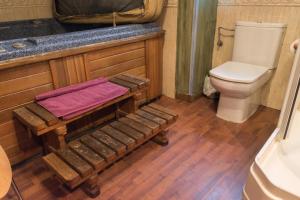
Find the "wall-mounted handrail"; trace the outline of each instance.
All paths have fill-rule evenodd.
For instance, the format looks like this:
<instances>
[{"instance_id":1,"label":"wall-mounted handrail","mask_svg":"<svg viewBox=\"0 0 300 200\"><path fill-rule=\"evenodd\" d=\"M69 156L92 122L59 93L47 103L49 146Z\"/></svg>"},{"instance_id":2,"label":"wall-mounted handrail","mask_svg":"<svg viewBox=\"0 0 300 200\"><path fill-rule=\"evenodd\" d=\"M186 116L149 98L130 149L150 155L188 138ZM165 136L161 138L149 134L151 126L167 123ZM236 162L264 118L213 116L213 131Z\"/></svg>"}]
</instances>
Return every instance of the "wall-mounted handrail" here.
<instances>
[{"instance_id":1,"label":"wall-mounted handrail","mask_svg":"<svg viewBox=\"0 0 300 200\"><path fill-rule=\"evenodd\" d=\"M234 34L223 34L222 31L223 30L231 32L234 32L235 30L236 29L232 29L223 27L219 26L221 27L218 27L218 40L217 44L218 48L222 47L224 43L223 42L221 38L222 36L225 37L234 37Z\"/></svg>"}]
</instances>

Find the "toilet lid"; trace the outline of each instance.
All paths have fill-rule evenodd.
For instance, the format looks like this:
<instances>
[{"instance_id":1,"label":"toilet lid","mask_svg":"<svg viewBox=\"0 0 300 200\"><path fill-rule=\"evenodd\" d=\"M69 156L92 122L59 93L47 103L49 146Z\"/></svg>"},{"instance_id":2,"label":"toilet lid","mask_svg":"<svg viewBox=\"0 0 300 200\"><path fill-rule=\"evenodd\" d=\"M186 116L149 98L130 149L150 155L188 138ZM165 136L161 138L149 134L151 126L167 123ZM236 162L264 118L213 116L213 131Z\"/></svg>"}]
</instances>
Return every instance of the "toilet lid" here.
<instances>
[{"instance_id":1,"label":"toilet lid","mask_svg":"<svg viewBox=\"0 0 300 200\"><path fill-rule=\"evenodd\" d=\"M267 67L260 66L249 64L242 63L238 62L227 62L215 68L210 71L210 75L217 78L227 81L242 83L252 83L256 81L257 80L269 70Z\"/></svg>"}]
</instances>

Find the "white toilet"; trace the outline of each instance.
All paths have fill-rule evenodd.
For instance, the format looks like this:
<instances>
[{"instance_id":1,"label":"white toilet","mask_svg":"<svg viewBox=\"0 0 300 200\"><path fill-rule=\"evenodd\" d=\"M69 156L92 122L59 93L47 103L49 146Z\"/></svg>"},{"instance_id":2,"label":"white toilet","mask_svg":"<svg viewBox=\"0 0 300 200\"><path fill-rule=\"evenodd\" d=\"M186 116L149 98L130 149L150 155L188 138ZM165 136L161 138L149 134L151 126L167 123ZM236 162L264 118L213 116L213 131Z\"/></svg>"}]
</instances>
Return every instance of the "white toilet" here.
<instances>
[{"instance_id":1,"label":"white toilet","mask_svg":"<svg viewBox=\"0 0 300 200\"><path fill-rule=\"evenodd\" d=\"M261 92L262 88L270 79L274 70L277 66L279 53L280 52L286 28L286 24L276 23L267 23L245 22L240 21L236 23L234 45L232 61L223 64L215 68L210 71L210 78L212 85L221 93L218 107L217 116L225 120L237 123L241 123L245 121L254 114L261 103Z\"/></svg>"}]
</instances>

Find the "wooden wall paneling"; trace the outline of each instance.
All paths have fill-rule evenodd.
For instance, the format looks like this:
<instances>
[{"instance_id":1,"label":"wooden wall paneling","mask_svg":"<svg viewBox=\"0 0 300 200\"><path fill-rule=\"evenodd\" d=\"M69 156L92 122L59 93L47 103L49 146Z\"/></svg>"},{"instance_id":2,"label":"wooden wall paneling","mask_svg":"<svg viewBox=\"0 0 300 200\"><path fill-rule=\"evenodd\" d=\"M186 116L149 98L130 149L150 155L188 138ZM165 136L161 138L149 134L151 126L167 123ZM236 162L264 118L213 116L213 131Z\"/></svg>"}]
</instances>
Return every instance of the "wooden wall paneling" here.
<instances>
[{"instance_id":1,"label":"wooden wall paneling","mask_svg":"<svg viewBox=\"0 0 300 200\"><path fill-rule=\"evenodd\" d=\"M64 65L63 60L64 59L57 59L55 60L51 60L49 61L52 77L54 88L56 89L67 86L69 84L67 79Z\"/></svg>"},{"instance_id":2,"label":"wooden wall paneling","mask_svg":"<svg viewBox=\"0 0 300 200\"><path fill-rule=\"evenodd\" d=\"M92 52L86 54L85 59L86 57L86 67L87 75L88 79L94 79L100 77L111 77L123 73L131 73L135 74L137 73L141 75L146 76L143 74L146 63L145 62L145 43L143 40L142 42L138 42L130 44L119 46L121 47L114 47Z\"/></svg>"},{"instance_id":3,"label":"wooden wall paneling","mask_svg":"<svg viewBox=\"0 0 300 200\"><path fill-rule=\"evenodd\" d=\"M85 66L85 57L83 53L82 55L80 55L70 56L54 60L51 60L50 62L52 77L55 89L56 88L65 87L65 86L83 82L87 80L87 78Z\"/></svg>"},{"instance_id":4,"label":"wooden wall paneling","mask_svg":"<svg viewBox=\"0 0 300 200\"><path fill-rule=\"evenodd\" d=\"M240 20L245 21L253 21L279 23L287 23L287 30L280 55L278 67L274 72L273 77L264 88L262 99L262 104L270 108L281 109L285 95L286 90L294 57L294 56L289 50L289 46L295 39L299 38L300 26L299 22L300 20L300 7L299 1L290 0L290 1L281 0L271 1L267 1L245 0L247 1L238 0L234 1L230 0L219 0L217 22L217 27L222 26L228 28L234 28L236 21ZM224 44L221 48L216 47L217 39L216 37L215 39L213 61L213 68L227 61L231 60L233 48L233 37L222 37Z\"/></svg>"},{"instance_id":5,"label":"wooden wall paneling","mask_svg":"<svg viewBox=\"0 0 300 200\"><path fill-rule=\"evenodd\" d=\"M147 78L151 80L150 83L148 91L148 99L152 99L158 97L162 95L162 67L163 59L162 55L163 51L163 37L152 39L146 41L146 62Z\"/></svg>"},{"instance_id":6,"label":"wooden wall paneling","mask_svg":"<svg viewBox=\"0 0 300 200\"><path fill-rule=\"evenodd\" d=\"M10 160L14 162L13 160L17 161L22 160L23 156L33 155L27 152L37 152L35 151L40 148L34 148L37 146L33 140L29 137L25 128L21 125L19 121L15 120L13 116L12 111L21 105L25 105L33 101L36 95L53 89L52 78L48 62L43 62L30 65L25 65L17 67L13 69L6 69L0 70L0 143L7 152L11 149L15 149L9 155Z\"/></svg>"}]
</instances>

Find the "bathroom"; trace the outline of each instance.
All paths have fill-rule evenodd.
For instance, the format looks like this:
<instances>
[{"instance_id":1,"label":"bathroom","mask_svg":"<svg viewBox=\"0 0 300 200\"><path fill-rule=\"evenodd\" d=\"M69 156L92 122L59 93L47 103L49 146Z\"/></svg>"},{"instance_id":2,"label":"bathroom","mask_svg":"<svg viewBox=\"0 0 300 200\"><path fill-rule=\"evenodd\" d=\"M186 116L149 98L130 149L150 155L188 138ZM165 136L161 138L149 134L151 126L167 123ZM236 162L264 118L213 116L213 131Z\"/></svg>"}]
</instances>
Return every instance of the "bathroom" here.
<instances>
[{"instance_id":1,"label":"bathroom","mask_svg":"<svg viewBox=\"0 0 300 200\"><path fill-rule=\"evenodd\" d=\"M298 125L300 52L297 41L300 37L300 2L293 0L266 1L262 0L171 0L137 1L133 4L144 3L144 7L133 11L139 13L126 16L113 13L79 18L63 17L53 10L53 1L58 7L60 0L12 0L0 2L0 178L0 199L88 199L92 196L96 199L213 199L235 200L244 199L300 199L299 188L299 139L295 133L299 129ZM49 155L60 155L58 149L72 148L72 144L89 133L89 129L108 125L115 128L114 120L119 120L120 116L137 121L143 116L147 126L157 129L157 124L166 129L153 138L148 138L125 156L96 171L97 179L84 179L74 166L70 168L82 178L71 189L49 162ZM61 118L52 131L48 121L46 129L31 130L34 119L20 116L20 109L35 110L30 106L43 95L66 88L88 83L106 77L112 83L124 85L124 80L131 80L130 92L109 102L103 106L75 119ZM147 15L137 15L147 9L157 14L147 19ZM96 195L89 195L85 188L92 184ZM224 69L219 67L231 61L240 63ZM240 54L248 59L241 65ZM85 4L79 4L79 8L92 8ZM66 130L58 128L61 124L66 124ZM63 159L59 167L70 162ZM141 84L134 88L132 82ZM250 98L248 90L256 97ZM137 129L131 129L131 134L136 133ZM267 38L270 44L266 44L263 38ZM119 137L117 144L124 141ZM67 2L83 2L81 0ZM132 107L135 113L131 115Z\"/></svg>"}]
</instances>

